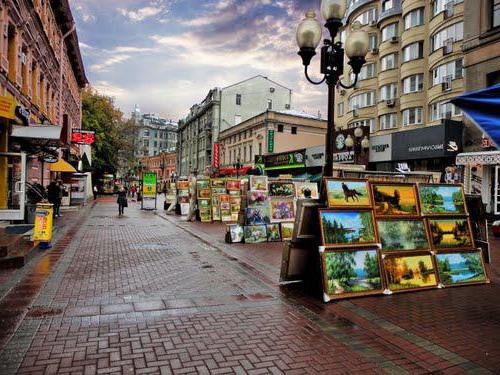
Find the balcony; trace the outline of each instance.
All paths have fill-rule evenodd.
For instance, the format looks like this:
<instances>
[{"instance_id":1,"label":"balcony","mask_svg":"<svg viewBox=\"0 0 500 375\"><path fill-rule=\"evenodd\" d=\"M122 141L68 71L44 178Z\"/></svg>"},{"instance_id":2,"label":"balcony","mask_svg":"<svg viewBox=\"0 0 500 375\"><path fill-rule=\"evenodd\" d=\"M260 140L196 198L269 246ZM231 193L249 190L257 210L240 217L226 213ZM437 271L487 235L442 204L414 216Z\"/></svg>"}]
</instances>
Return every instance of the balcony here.
<instances>
[{"instance_id":1,"label":"balcony","mask_svg":"<svg viewBox=\"0 0 500 375\"><path fill-rule=\"evenodd\" d=\"M346 11L344 18L344 24L345 24L349 23L347 21L351 14L359 8L367 4L375 2L375 0L359 0L353 3L353 1L349 1L350 4Z\"/></svg>"},{"instance_id":2,"label":"balcony","mask_svg":"<svg viewBox=\"0 0 500 375\"><path fill-rule=\"evenodd\" d=\"M379 23L385 19L389 18L396 15L400 15L402 12L401 0L393 0L393 7L384 11L383 11L379 14L378 23Z\"/></svg>"}]
</instances>

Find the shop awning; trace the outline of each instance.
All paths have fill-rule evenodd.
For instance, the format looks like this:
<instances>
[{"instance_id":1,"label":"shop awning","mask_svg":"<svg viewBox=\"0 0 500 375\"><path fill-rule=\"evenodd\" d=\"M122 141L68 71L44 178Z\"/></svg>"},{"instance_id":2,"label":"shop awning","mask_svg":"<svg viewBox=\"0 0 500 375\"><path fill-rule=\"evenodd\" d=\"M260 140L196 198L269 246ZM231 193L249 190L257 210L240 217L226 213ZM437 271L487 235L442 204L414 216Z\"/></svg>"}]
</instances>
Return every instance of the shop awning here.
<instances>
[{"instance_id":1,"label":"shop awning","mask_svg":"<svg viewBox=\"0 0 500 375\"><path fill-rule=\"evenodd\" d=\"M465 112L473 122L487 134L498 148L500 147L500 113L498 109L500 105L500 85L481 90L472 92L452 99L451 102Z\"/></svg>"},{"instance_id":2,"label":"shop awning","mask_svg":"<svg viewBox=\"0 0 500 375\"><path fill-rule=\"evenodd\" d=\"M43 146L59 146L61 133L62 128L60 126L50 125L32 125L28 126L13 126L12 129L11 137L16 138L21 138L31 143L43 144Z\"/></svg>"},{"instance_id":3,"label":"shop awning","mask_svg":"<svg viewBox=\"0 0 500 375\"><path fill-rule=\"evenodd\" d=\"M457 155L456 160L456 165L500 165L500 151L487 151L483 152L478 152L462 153Z\"/></svg>"},{"instance_id":4,"label":"shop awning","mask_svg":"<svg viewBox=\"0 0 500 375\"><path fill-rule=\"evenodd\" d=\"M50 165L50 170L53 172L74 173L78 172L77 171L74 167L64 160L62 159L61 159L55 163L51 164Z\"/></svg>"}]
</instances>

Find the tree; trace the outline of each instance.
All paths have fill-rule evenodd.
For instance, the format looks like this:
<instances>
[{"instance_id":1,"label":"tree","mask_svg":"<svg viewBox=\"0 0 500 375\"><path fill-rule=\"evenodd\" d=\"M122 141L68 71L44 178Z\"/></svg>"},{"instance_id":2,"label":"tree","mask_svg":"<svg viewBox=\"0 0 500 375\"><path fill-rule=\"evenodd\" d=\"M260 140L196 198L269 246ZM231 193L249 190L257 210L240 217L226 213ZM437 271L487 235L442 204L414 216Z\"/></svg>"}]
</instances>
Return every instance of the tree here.
<instances>
[{"instance_id":1,"label":"tree","mask_svg":"<svg viewBox=\"0 0 500 375\"><path fill-rule=\"evenodd\" d=\"M327 273L329 279L336 279L344 284L350 280L351 278L355 278L357 275L354 269L355 267L355 257L354 253L348 252L340 252L336 253L331 253L327 255Z\"/></svg>"},{"instance_id":2,"label":"tree","mask_svg":"<svg viewBox=\"0 0 500 375\"><path fill-rule=\"evenodd\" d=\"M481 254L479 253L465 253L461 256L465 259L465 263L471 273L477 274L481 274L483 273L483 269L482 264L480 258Z\"/></svg>"},{"instance_id":3,"label":"tree","mask_svg":"<svg viewBox=\"0 0 500 375\"><path fill-rule=\"evenodd\" d=\"M371 257L369 252L367 252L365 256L364 263L364 270L367 275L368 280L369 279L375 279L380 277L379 270L379 266L378 262L377 255Z\"/></svg>"}]
</instances>

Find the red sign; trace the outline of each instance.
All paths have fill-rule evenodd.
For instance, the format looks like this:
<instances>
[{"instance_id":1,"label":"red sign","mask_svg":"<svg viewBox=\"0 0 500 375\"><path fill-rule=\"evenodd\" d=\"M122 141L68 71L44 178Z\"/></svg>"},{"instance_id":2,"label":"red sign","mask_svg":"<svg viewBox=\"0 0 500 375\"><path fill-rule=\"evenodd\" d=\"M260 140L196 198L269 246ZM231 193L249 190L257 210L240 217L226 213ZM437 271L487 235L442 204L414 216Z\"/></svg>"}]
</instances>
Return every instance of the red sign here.
<instances>
[{"instance_id":1,"label":"red sign","mask_svg":"<svg viewBox=\"0 0 500 375\"><path fill-rule=\"evenodd\" d=\"M214 143L214 147L212 161L212 166L215 168L219 168L220 166L220 143Z\"/></svg>"},{"instance_id":2,"label":"red sign","mask_svg":"<svg viewBox=\"0 0 500 375\"><path fill-rule=\"evenodd\" d=\"M73 129L72 132L71 138L71 142L75 144L90 145L94 143L95 141L95 132L93 131L89 131L78 129Z\"/></svg>"}]
</instances>

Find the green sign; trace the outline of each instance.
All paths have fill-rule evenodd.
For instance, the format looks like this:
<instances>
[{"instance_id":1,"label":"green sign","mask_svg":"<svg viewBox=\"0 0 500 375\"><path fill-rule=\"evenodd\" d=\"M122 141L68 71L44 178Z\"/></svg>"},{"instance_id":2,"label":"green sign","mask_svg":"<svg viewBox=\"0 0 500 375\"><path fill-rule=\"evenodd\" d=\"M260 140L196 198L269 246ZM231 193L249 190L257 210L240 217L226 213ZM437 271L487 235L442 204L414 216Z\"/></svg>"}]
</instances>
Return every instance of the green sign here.
<instances>
[{"instance_id":1,"label":"green sign","mask_svg":"<svg viewBox=\"0 0 500 375\"><path fill-rule=\"evenodd\" d=\"M267 146L268 146L267 150L269 153L273 153L274 151L274 130L268 130Z\"/></svg>"},{"instance_id":2,"label":"green sign","mask_svg":"<svg viewBox=\"0 0 500 375\"><path fill-rule=\"evenodd\" d=\"M143 197L156 197L157 189L157 174L153 172L148 172L143 174Z\"/></svg>"},{"instance_id":3,"label":"green sign","mask_svg":"<svg viewBox=\"0 0 500 375\"><path fill-rule=\"evenodd\" d=\"M264 162L265 170L276 170L280 169L301 168L305 168L305 150L301 150L297 151L270 155L264 155Z\"/></svg>"}]
</instances>

